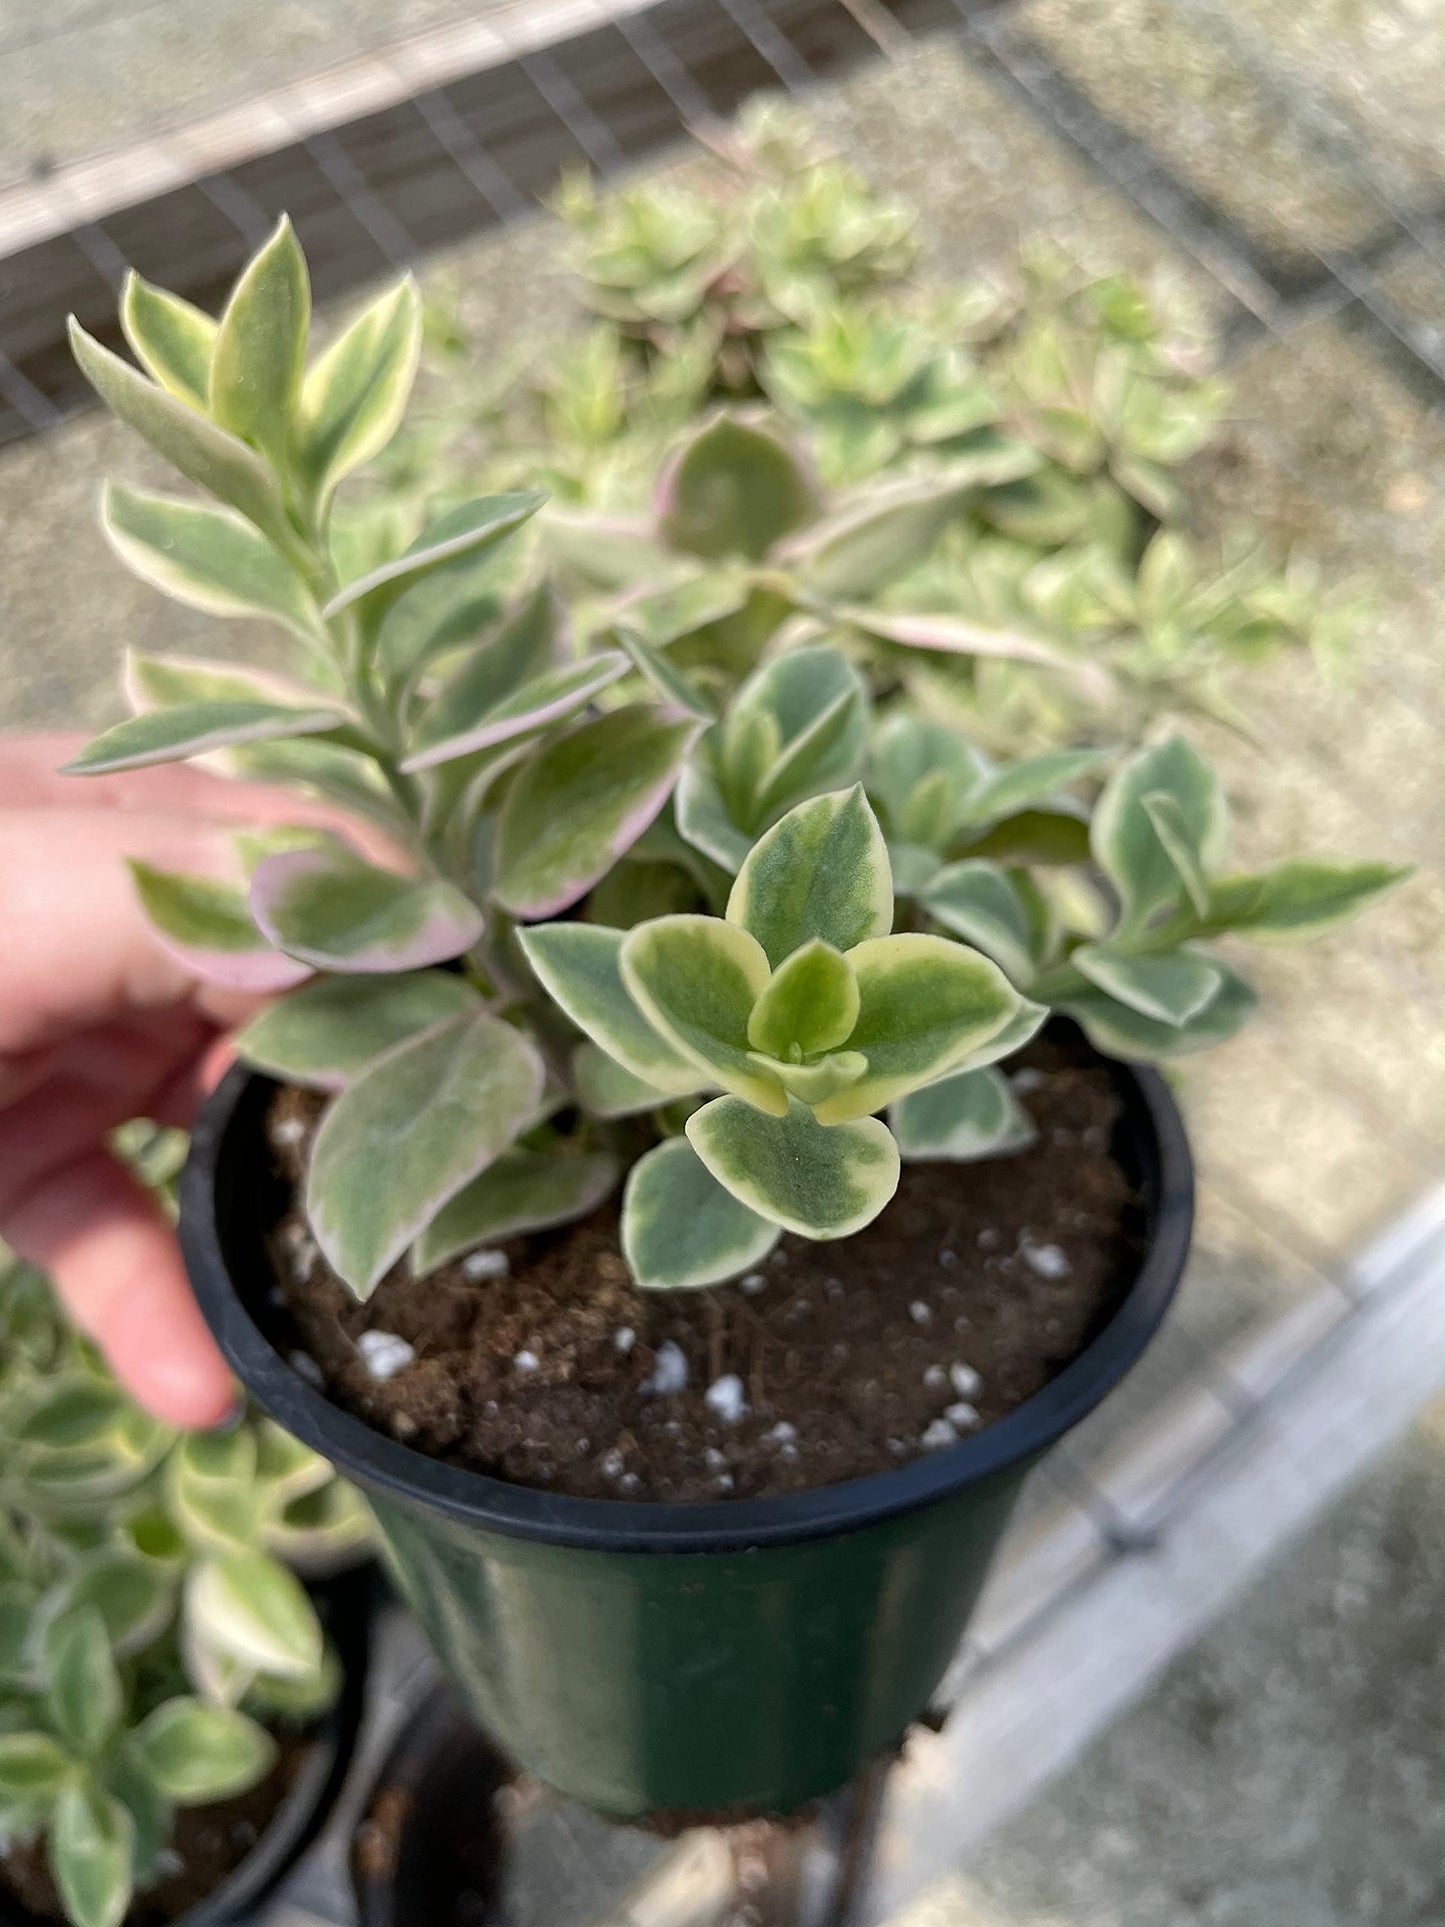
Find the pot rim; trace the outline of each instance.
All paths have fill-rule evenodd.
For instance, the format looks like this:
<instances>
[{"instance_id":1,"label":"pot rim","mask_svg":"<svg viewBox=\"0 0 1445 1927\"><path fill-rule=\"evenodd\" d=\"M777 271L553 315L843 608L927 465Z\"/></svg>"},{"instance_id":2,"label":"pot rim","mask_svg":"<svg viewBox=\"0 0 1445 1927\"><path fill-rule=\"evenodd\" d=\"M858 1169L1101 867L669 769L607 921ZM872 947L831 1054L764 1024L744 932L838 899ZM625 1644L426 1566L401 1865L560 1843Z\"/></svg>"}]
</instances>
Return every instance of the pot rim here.
<instances>
[{"instance_id":1,"label":"pot rim","mask_svg":"<svg viewBox=\"0 0 1445 1927\"><path fill-rule=\"evenodd\" d=\"M793 1544L858 1531L934 1503L1034 1458L1087 1415L1124 1376L1157 1330L1177 1289L1190 1243L1194 1205L1193 1168L1183 1122L1168 1085L1156 1070L1100 1057L1114 1076L1135 1126L1152 1136L1157 1172L1155 1195L1146 1199L1146 1245L1139 1269L1112 1316L1065 1369L1013 1411L953 1445L901 1466L829 1486L758 1499L672 1503L575 1497L525 1487L432 1458L370 1427L329 1400L290 1365L260 1328L231 1276L220 1217L221 1175L239 1151L240 1112L273 1082L239 1064L232 1067L201 1108L179 1187L181 1246L197 1301L221 1349L246 1389L278 1423L359 1483L385 1496L442 1514L466 1527L557 1546L617 1553L732 1553Z\"/></svg>"}]
</instances>

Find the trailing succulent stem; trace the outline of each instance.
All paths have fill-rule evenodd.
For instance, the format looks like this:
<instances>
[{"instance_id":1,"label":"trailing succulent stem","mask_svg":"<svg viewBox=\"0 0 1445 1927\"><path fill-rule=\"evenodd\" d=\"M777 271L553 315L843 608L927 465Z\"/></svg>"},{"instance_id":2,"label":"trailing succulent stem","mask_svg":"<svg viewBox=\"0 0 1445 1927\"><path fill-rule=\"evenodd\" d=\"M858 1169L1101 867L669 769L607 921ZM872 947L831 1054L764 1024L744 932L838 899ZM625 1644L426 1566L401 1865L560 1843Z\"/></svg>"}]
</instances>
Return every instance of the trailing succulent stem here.
<instances>
[{"instance_id":1,"label":"trailing succulent stem","mask_svg":"<svg viewBox=\"0 0 1445 1927\"><path fill-rule=\"evenodd\" d=\"M907 227L761 126L752 139L785 177L749 208L748 300L718 267L712 215L639 198L596 218L592 268L636 350L723 302L777 408L713 409L669 440L647 516L621 520L551 505L532 487L417 503L412 490L338 503L337 483L380 453L399 425L421 343L417 291L401 283L310 360L306 264L285 221L246 271L219 323L134 280L122 316L143 374L75 330L80 364L107 402L212 501L107 490L103 524L122 560L166 592L216 615L265 615L299 642L295 681L229 665L132 655L126 678L134 714L80 754L77 774L190 758L299 785L381 828L392 854L379 862L340 832L288 827L237 838L233 874L193 878L136 866L137 889L163 940L200 975L280 996L238 1038L252 1064L330 1096L311 1151L305 1208L322 1251L363 1297L403 1258L419 1276L474 1246L582 1217L623 1184L622 1246L640 1285L699 1287L746 1270L785 1229L816 1240L849 1236L887 1206L904 1157L972 1159L1025 1144L1028 1125L998 1067L1055 1010L1075 1018L1100 1048L1135 1059L1177 1056L1231 1036L1254 997L1214 939L1290 940L1335 924L1398 879L1389 865L1296 863L1253 876L1227 873L1225 803L1213 773L1181 736L1159 732L1137 752L1055 746L999 760L939 718L926 665L1015 663L1105 714L1128 678L1124 659L1064 644L1027 599L971 599L958 585L993 568L1001 518L1032 519L1033 571L1083 537L1060 504L1110 497L1118 541L1090 549L1091 591L1119 624L1162 620L1201 593L1176 536L1146 530L1165 505L1140 456L1139 407L1158 462L1197 444L1164 375L1139 360L1146 323L1118 287L1094 292L1102 339L1018 338L1036 417L995 409L974 369L835 301L902 271ZM890 426L880 460L834 438L824 467L866 470L870 485L830 500L793 438L845 378L858 388L849 422ZM1224 597L1238 626L1253 589L1242 575Z\"/></svg>"}]
</instances>

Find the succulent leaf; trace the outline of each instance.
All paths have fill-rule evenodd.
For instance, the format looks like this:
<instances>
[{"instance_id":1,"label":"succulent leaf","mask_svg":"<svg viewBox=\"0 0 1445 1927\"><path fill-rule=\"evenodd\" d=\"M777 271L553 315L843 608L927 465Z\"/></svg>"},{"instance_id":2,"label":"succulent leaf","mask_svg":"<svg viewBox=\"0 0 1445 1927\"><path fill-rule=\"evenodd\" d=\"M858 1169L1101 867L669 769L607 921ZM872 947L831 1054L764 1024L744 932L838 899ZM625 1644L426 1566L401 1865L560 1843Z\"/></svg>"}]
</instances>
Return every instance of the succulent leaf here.
<instances>
[{"instance_id":1,"label":"succulent leaf","mask_svg":"<svg viewBox=\"0 0 1445 1927\"><path fill-rule=\"evenodd\" d=\"M687 1120L687 1138L712 1176L738 1200L756 1213L807 1238L825 1240L848 1236L878 1215L896 1191L899 1173L898 1149L883 1122L867 1116L829 1128L821 1125L806 1105L794 1099L783 1116L767 1115L731 1094L711 1101Z\"/></svg>"},{"instance_id":2,"label":"succulent leaf","mask_svg":"<svg viewBox=\"0 0 1445 1927\"><path fill-rule=\"evenodd\" d=\"M277 948L311 967L354 973L393 974L456 958L478 940L484 928L483 914L457 887L440 880L406 876L375 866L341 849L301 848L266 857L256 866L248 901L257 925Z\"/></svg>"},{"instance_id":3,"label":"succulent leaf","mask_svg":"<svg viewBox=\"0 0 1445 1927\"><path fill-rule=\"evenodd\" d=\"M777 1082L750 1062L749 1019L754 1006L767 987L771 973L762 947L745 931L719 919L683 913L643 923L627 935L621 949L622 981L651 1026L710 1080L781 1116L788 1102Z\"/></svg>"},{"instance_id":4,"label":"succulent leaf","mask_svg":"<svg viewBox=\"0 0 1445 1927\"><path fill-rule=\"evenodd\" d=\"M538 491L524 491L473 500L451 510L429 525L401 556L382 564L344 586L328 602L321 613L329 619L364 602L369 613L378 618L405 591L431 573L471 559L509 537L535 515L545 498Z\"/></svg>"},{"instance_id":5,"label":"succulent leaf","mask_svg":"<svg viewBox=\"0 0 1445 1927\"><path fill-rule=\"evenodd\" d=\"M344 727L349 719L338 708L296 707L265 700L234 698L193 701L167 708L151 710L120 722L91 742L64 767L68 775L108 774L193 758L221 748L290 737L323 735Z\"/></svg>"},{"instance_id":6,"label":"succulent leaf","mask_svg":"<svg viewBox=\"0 0 1445 1927\"><path fill-rule=\"evenodd\" d=\"M209 364L209 412L219 425L267 453L283 473L288 462L292 421L304 364L311 312L310 283L305 259L289 220L283 215L271 237L246 266L219 322Z\"/></svg>"},{"instance_id":7,"label":"succulent leaf","mask_svg":"<svg viewBox=\"0 0 1445 1927\"><path fill-rule=\"evenodd\" d=\"M207 408L210 366L217 330L215 320L177 295L148 283L133 271L126 278L121 305L121 323L128 344L149 375L170 393L201 411Z\"/></svg>"},{"instance_id":8,"label":"succulent leaf","mask_svg":"<svg viewBox=\"0 0 1445 1927\"><path fill-rule=\"evenodd\" d=\"M939 870L920 893L920 899L929 914L953 934L978 948L995 961L1015 984L1028 984L1038 964L1034 949L1035 934L1026 905L1008 874L997 865L980 859L968 859Z\"/></svg>"},{"instance_id":9,"label":"succulent leaf","mask_svg":"<svg viewBox=\"0 0 1445 1927\"><path fill-rule=\"evenodd\" d=\"M64 1785L56 1802L49 1838L49 1866L71 1927L119 1927L129 1909L133 1890L134 1824L124 1804L89 1778L76 1778Z\"/></svg>"},{"instance_id":10,"label":"succulent leaf","mask_svg":"<svg viewBox=\"0 0 1445 1927\"><path fill-rule=\"evenodd\" d=\"M81 1759L91 1759L100 1753L115 1733L123 1715L123 1694L103 1616L94 1605L85 1605L63 1614L50 1625L45 1636L46 1701L56 1735Z\"/></svg>"},{"instance_id":11,"label":"succulent leaf","mask_svg":"<svg viewBox=\"0 0 1445 1927\"><path fill-rule=\"evenodd\" d=\"M616 1159L607 1153L510 1150L445 1204L418 1237L412 1252L412 1273L419 1278L467 1250L582 1218L599 1206L616 1186L621 1171Z\"/></svg>"},{"instance_id":12,"label":"succulent leaf","mask_svg":"<svg viewBox=\"0 0 1445 1927\"><path fill-rule=\"evenodd\" d=\"M623 1199L622 1247L634 1280L643 1289L692 1289L721 1282L759 1264L781 1236L781 1227L748 1207L714 1177L685 1138L671 1138L651 1149L631 1167Z\"/></svg>"},{"instance_id":13,"label":"succulent leaf","mask_svg":"<svg viewBox=\"0 0 1445 1927\"><path fill-rule=\"evenodd\" d=\"M272 1673L284 1679L309 1677L321 1664L323 1641L321 1628L311 1601L296 1576L277 1561L258 1551L219 1554L202 1562L187 1575L186 1614L196 1632L210 1646L252 1672Z\"/></svg>"},{"instance_id":14,"label":"succulent leaf","mask_svg":"<svg viewBox=\"0 0 1445 1927\"><path fill-rule=\"evenodd\" d=\"M814 512L813 487L792 452L770 431L732 416L721 415L698 432L676 458L661 487L658 526L671 547L712 560L738 556L757 562Z\"/></svg>"},{"instance_id":15,"label":"succulent leaf","mask_svg":"<svg viewBox=\"0 0 1445 1927\"><path fill-rule=\"evenodd\" d=\"M1081 945L1070 954L1070 963L1095 986L1147 1018L1180 1028L1202 1013L1218 993L1223 983L1223 972L1210 958L1187 948L1159 955L1134 954L1106 943Z\"/></svg>"},{"instance_id":16,"label":"succulent leaf","mask_svg":"<svg viewBox=\"0 0 1445 1927\"><path fill-rule=\"evenodd\" d=\"M276 1743L266 1729L236 1709L179 1696L161 1703L135 1731L130 1742L146 1774L169 1800L182 1807L220 1801L255 1784L268 1771L277 1753Z\"/></svg>"},{"instance_id":17,"label":"succulent leaf","mask_svg":"<svg viewBox=\"0 0 1445 1927\"><path fill-rule=\"evenodd\" d=\"M1125 928L1139 929L1157 912L1176 903L1184 889L1180 874L1155 825L1160 805L1155 801L1152 815L1144 799L1170 796L1178 808L1179 834L1187 836L1206 875L1222 861L1227 835L1227 812L1222 790L1215 774L1183 738L1176 736L1157 746L1136 753L1115 770L1095 809L1090 832L1093 857L1120 893Z\"/></svg>"},{"instance_id":18,"label":"succulent leaf","mask_svg":"<svg viewBox=\"0 0 1445 1927\"><path fill-rule=\"evenodd\" d=\"M1152 1062L1187 1055L1225 1042L1240 1029L1257 1005L1257 995L1238 974L1214 960L1223 981L1209 1003L1183 1024L1172 1024L1150 1017L1096 988L1061 997L1058 1008L1079 1022L1092 1044L1104 1054L1129 1061Z\"/></svg>"},{"instance_id":19,"label":"succulent leaf","mask_svg":"<svg viewBox=\"0 0 1445 1927\"><path fill-rule=\"evenodd\" d=\"M359 1297L366 1297L442 1207L508 1149L537 1113L545 1078L541 1057L517 1030L484 1011L449 1018L394 1047L355 1077L328 1110L314 1140L306 1192L307 1213L318 1241L335 1269ZM389 1174L385 1186L375 1182L381 1168Z\"/></svg>"},{"instance_id":20,"label":"succulent leaf","mask_svg":"<svg viewBox=\"0 0 1445 1927\"><path fill-rule=\"evenodd\" d=\"M310 967L277 951L262 934L249 910L246 891L238 884L161 870L135 859L128 864L143 908L168 953L205 983L260 995L287 990L305 980Z\"/></svg>"},{"instance_id":21,"label":"succulent leaf","mask_svg":"<svg viewBox=\"0 0 1445 1927\"><path fill-rule=\"evenodd\" d=\"M305 374L298 402L293 460L305 478L312 499L323 506L342 476L372 460L391 440L399 426L415 376L422 340L421 294L410 275L363 310Z\"/></svg>"},{"instance_id":22,"label":"succulent leaf","mask_svg":"<svg viewBox=\"0 0 1445 1927\"><path fill-rule=\"evenodd\" d=\"M901 1098L889 1108L888 1120L904 1160L932 1160L969 1162L1019 1151L1033 1142L1036 1134L1031 1121L1016 1099L1006 1077L990 1067L959 1072Z\"/></svg>"},{"instance_id":23,"label":"succulent leaf","mask_svg":"<svg viewBox=\"0 0 1445 1927\"><path fill-rule=\"evenodd\" d=\"M694 1062L676 1049L646 1020L623 980L620 957L628 932L584 923L559 923L532 927L518 932L520 945L545 991L592 1041L640 1081L674 1096L687 1095L703 1087L706 1081Z\"/></svg>"},{"instance_id":24,"label":"succulent leaf","mask_svg":"<svg viewBox=\"0 0 1445 1927\"><path fill-rule=\"evenodd\" d=\"M774 968L815 937L845 952L864 940L887 934L893 921L893 885L886 844L860 784L851 789L820 796L796 806L758 840L742 865L729 896L726 919L757 939Z\"/></svg>"},{"instance_id":25,"label":"succulent leaf","mask_svg":"<svg viewBox=\"0 0 1445 1927\"><path fill-rule=\"evenodd\" d=\"M525 681L498 702L464 719L455 700L444 709L432 709L422 720L415 745L401 765L406 772L417 772L565 720L629 671L629 657L619 651L607 651L583 661L543 671Z\"/></svg>"},{"instance_id":26,"label":"succulent leaf","mask_svg":"<svg viewBox=\"0 0 1445 1927\"><path fill-rule=\"evenodd\" d=\"M797 1053L809 1057L833 1050L849 1041L859 1014L859 991L849 958L821 939L813 939L798 948L775 969L753 1007L746 1030L751 1048L783 1059Z\"/></svg>"},{"instance_id":27,"label":"succulent leaf","mask_svg":"<svg viewBox=\"0 0 1445 1927\"><path fill-rule=\"evenodd\" d=\"M461 975L430 970L396 975L321 977L258 1012L237 1034L233 1042L239 1055L263 1070L292 1083L327 1091L337 1090L388 1049L441 1020L480 1007L479 995Z\"/></svg>"}]
</instances>

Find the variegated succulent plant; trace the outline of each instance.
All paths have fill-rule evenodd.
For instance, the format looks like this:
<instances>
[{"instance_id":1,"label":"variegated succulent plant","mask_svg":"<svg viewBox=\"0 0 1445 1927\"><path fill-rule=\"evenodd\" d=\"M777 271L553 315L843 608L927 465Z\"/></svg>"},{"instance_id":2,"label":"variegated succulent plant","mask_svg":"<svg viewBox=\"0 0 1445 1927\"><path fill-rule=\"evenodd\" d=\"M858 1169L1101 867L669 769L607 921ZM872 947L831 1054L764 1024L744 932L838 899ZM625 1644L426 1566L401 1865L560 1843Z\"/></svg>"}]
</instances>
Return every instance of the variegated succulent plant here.
<instances>
[{"instance_id":1,"label":"variegated succulent plant","mask_svg":"<svg viewBox=\"0 0 1445 1927\"><path fill-rule=\"evenodd\" d=\"M238 838L234 876L195 878L137 869L137 886L159 933L195 969L232 985L288 992L241 1032L239 1049L264 1070L332 1094L311 1148L305 1205L321 1250L362 1296L405 1257L419 1277L467 1249L590 1213L623 1179L622 1245L642 1286L704 1286L743 1271L785 1228L819 1240L847 1236L886 1205L903 1156L966 1159L1019 1144L1025 1125L993 1063L1022 1045L1052 1008L1075 1017L1101 1047L1142 1059L1178 1055L1231 1035L1253 999L1212 938L1313 935L1397 880L1389 865L1294 864L1257 876L1224 875L1225 804L1212 773L1180 737L1122 757L1090 747L995 761L915 701L920 661L1004 656L1088 680L1106 672L1039 640L917 604L905 590L970 497L946 466L820 515L817 482L768 421L717 413L674 451L645 526L545 508L534 491L439 505L419 533L385 496L338 512L334 484L380 449L400 417L418 352L419 302L408 283L385 295L310 363L305 262L284 223L245 274L219 322L133 281L123 317L144 375L76 331L79 360L107 402L221 505L109 489L104 526L124 561L163 589L216 614L266 614L301 642L298 681L231 666L133 655L127 684L136 711L76 760L82 774L192 757L296 781L359 810L391 834L393 860L366 858L342 835L298 828Z\"/></svg>"},{"instance_id":2,"label":"variegated succulent plant","mask_svg":"<svg viewBox=\"0 0 1445 1927\"><path fill-rule=\"evenodd\" d=\"M1294 645L1335 663L1364 611L1355 592L1323 596L1315 572L1295 557L1282 569L1247 532L1193 533L1184 465L1214 437L1228 400L1197 341L1165 324L1137 284L1122 274L1093 280L1040 249L1022 259L1011 284L937 288L912 276L908 218L827 154L795 111L764 105L720 153L711 176L686 189L669 179L602 196L585 180L570 184L561 205L578 232L581 291L596 324L577 339L548 340L531 367L483 384L484 449L448 452L446 426L476 379L464 330L452 331L435 423L393 468L394 476L466 475L473 489L542 484L576 512L635 520L644 515L665 453L711 408L766 403L773 429L829 493L856 504L882 488L929 488L947 495L927 543L889 569L883 608L923 611L1108 669L1114 682L1104 716L1086 677L1061 681L1020 651L933 662L927 679L969 729L997 748L1041 747L1204 707L1247 728L1247 706L1230 701L1232 673Z\"/></svg>"},{"instance_id":3,"label":"variegated succulent plant","mask_svg":"<svg viewBox=\"0 0 1445 1927\"><path fill-rule=\"evenodd\" d=\"M337 1688L336 1662L295 1568L318 1572L359 1552L369 1529L360 1502L321 1461L266 1421L248 1420L221 1434L183 1438L138 1409L59 1314L46 1280L0 1253L0 1848L43 1837L57 1891L72 1927L118 1927L135 1893L165 1874L173 1811L243 1792L268 1772L277 1751L267 1723L313 1716L328 1706Z\"/></svg>"}]
</instances>

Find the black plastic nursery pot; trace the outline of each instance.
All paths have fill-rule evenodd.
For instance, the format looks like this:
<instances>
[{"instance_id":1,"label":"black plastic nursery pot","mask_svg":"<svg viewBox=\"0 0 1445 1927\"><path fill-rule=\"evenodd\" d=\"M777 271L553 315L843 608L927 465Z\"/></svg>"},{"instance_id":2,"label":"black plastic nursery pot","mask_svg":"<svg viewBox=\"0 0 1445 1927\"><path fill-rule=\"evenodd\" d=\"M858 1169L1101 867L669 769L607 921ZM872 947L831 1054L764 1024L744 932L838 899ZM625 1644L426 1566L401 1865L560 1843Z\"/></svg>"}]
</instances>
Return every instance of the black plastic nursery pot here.
<instances>
[{"instance_id":1,"label":"black plastic nursery pot","mask_svg":"<svg viewBox=\"0 0 1445 1927\"><path fill-rule=\"evenodd\" d=\"M343 1683L335 1705L306 1733L300 1762L290 1783L255 1842L216 1888L202 1901L171 1918L170 1927L229 1927L252 1918L318 1837L337 1800L351 1764L364 1711L375 1568L352 1573L317 1590L323 1617L342 1663ZM0 1898L0 1927L44 1927L37 1917L8 1896Z\"/></svg>"},{"instance_id":2,"label":"black plastic nursery pot","mask_svg":"<svg viewBox=\"0 0 1445 1927\"><path fill-rule=\"evenodd\" d=\"M422 1455L340 1410L293 1368L264 1239L282 1204L262 1135L271 1082L233 1068L202 1111L181 1185L181 1237L203 1313L244 1386L275 1419L358 1483L371 1499L395 1575L467 1706L515 1763L566 1794L618 1819L667 1812L788 1812L839 1787L898 1742L927 1707L961 1638L1026 1475L1047 1448L1099 1404L1136 1362L1164 1317L1184 1269L1193 1215L1192 1165L1180 1116L1162 1078L1145 1068L1109 1065L1123 1103L1112 1149L1136 1188L1142 1215L1142 1256L1105 1323L1056 1378L1003 1419L914 1463L839 1485L772 1498L681 1505L573 1498L514 1485Z\"/></svg>"}]
</instances>

